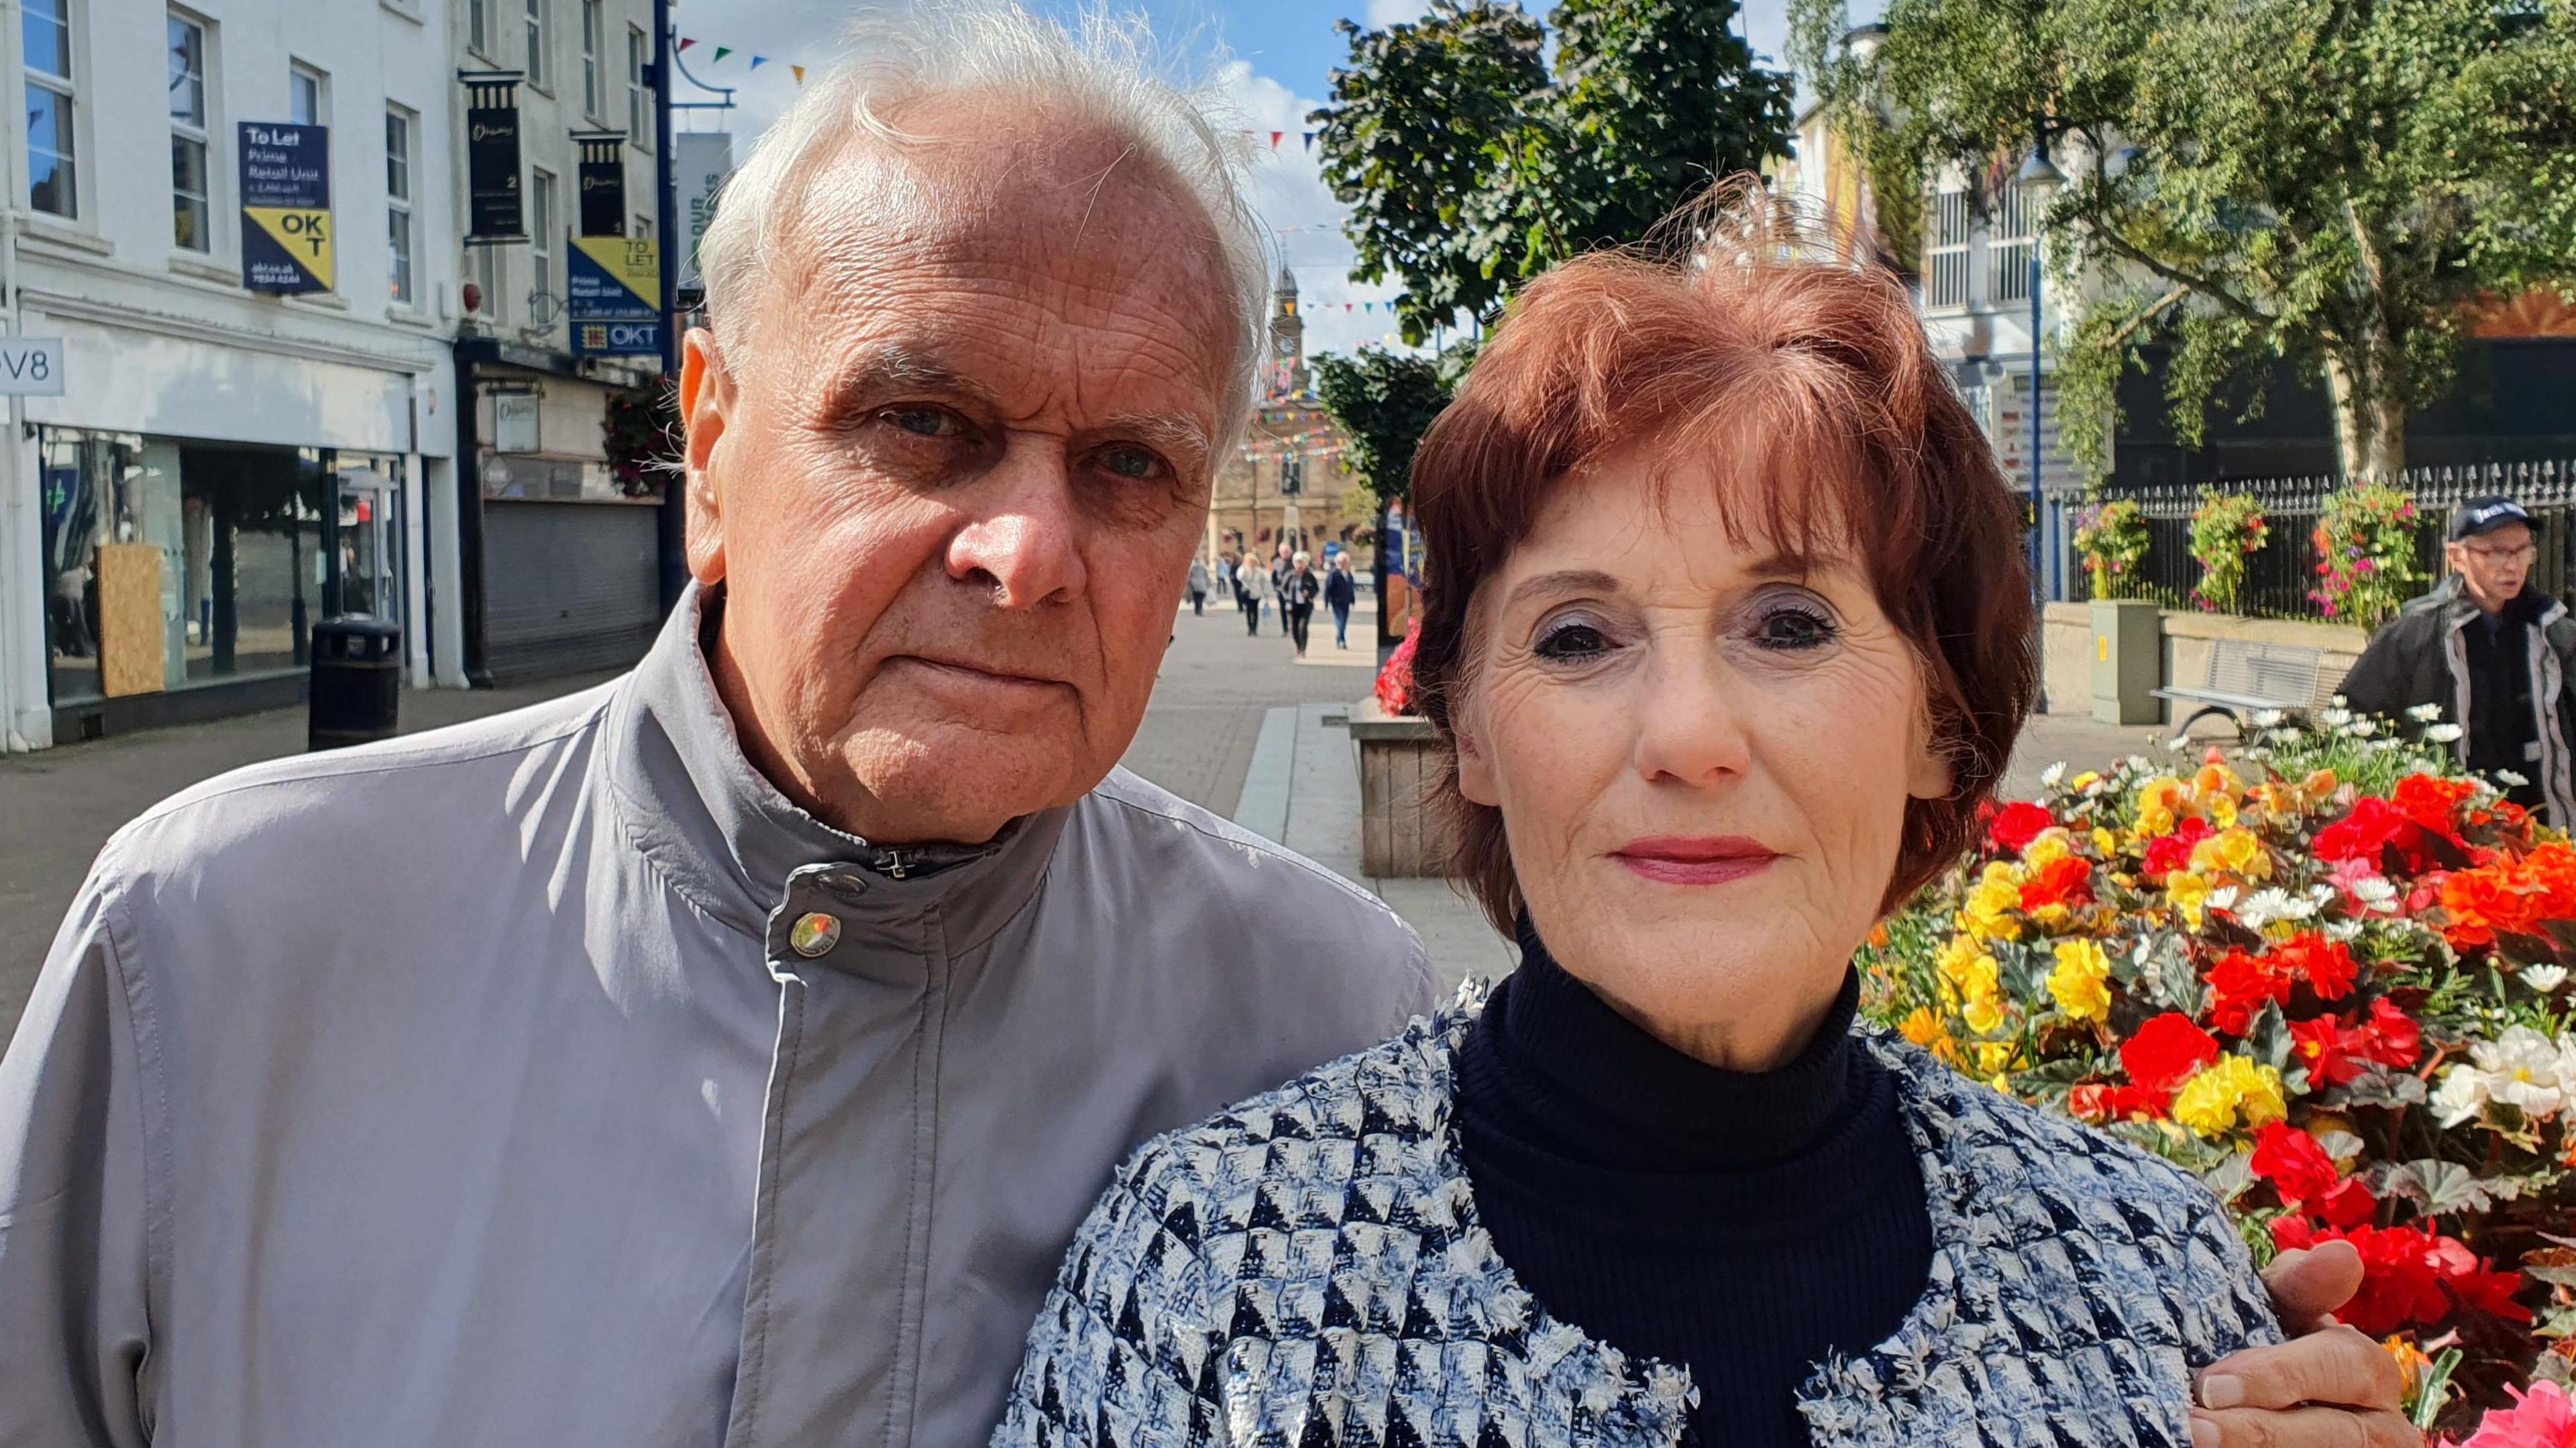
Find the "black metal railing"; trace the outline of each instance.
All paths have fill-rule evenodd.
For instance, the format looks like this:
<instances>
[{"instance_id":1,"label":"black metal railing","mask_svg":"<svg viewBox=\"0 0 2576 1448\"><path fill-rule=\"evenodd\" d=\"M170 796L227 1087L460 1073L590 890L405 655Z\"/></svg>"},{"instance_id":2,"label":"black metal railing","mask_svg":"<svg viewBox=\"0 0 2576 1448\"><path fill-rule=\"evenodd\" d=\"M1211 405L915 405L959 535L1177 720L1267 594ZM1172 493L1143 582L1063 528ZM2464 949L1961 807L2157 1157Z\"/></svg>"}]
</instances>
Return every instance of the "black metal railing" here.
<instances>
[{"instance_id":1,"label":"black metal railing","mask_svg":"<svg viewBox=\"0 0 2576 1448\"><path fill-rule=\"evenodd\" d=\"M2391 480L2417 504L2416 560L2427 590L2446 573L2441 549L2451 510L2468 499L2494 495L2511 497L2531 512L2538 523L2539 556L2532 572L2532 583L2576 606L2576 459L2413 468ZM2345 485L2341 478L2322 476L2228 481L2209 485L2220 493L2251 495L2262 509L2270 531L2266 544L2248 559L2247 574L2235 612L2261 617L2317 619L2323 612L2311 595L2320 585L2313 537L2326 496ZM2136 501L2146 516L2150 539L2139 592L2172 608L2191 608L2202 570L2191 554L2191 519L2203 501L2198 487L2169 486L2115 490L2108 496ZM2081 579L2080 563L2074 563L2068 577Z\"/></svg>"}]
</instances>

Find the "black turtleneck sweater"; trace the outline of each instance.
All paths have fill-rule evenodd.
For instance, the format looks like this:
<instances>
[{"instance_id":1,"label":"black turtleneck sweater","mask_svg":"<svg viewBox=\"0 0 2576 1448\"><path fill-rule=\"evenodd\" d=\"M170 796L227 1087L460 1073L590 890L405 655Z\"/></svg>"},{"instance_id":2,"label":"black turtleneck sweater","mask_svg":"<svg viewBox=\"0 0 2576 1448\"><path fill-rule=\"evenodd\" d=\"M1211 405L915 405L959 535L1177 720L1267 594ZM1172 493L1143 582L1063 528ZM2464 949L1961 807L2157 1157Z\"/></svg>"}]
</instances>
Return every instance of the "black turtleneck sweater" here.
<instances>
[{"instance_id":1,"label":"black turtleneck sweater","mask_svg":"<svg viewBox=\"0 0 2576 1448\"><path fill-rule=\"evenodd\" d=\"M1690 1422L1698 1442L1735 1448L1807 1443L1794 1392L1829 1354L1860 1355L1891 1335L1923 1292L1933 1248L1923 1182L1888 1071L1848 1036L1858 997L1854 975L1812 1044L1776 1072L1742 1073L1708 1066L1657 1041L1556 965L1524 923L1522 967L1498 986L1459 1051L1459 1133L1477 1210L1505 1261L1550 1314L1624 1351L1687 1367L1701 1397Z\"/></svg>"}]
</instances>

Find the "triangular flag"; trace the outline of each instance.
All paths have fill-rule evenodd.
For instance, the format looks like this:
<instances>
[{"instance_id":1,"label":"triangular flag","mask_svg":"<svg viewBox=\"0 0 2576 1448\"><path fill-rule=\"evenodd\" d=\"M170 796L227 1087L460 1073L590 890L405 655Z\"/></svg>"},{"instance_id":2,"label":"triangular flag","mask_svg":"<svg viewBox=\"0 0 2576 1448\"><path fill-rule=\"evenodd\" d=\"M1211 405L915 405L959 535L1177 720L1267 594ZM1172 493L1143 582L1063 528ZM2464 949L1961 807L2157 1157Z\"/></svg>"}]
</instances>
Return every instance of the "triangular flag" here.
<instances>
[{"instance_id":1,"label":"triangular flag","mask_svg":"<svg viewBox=\"0 0 2576 1448\"><path fill-rule=\"evenodd\" d=\"M1311 151L1319 133L1313 131L1303 132L1304 145L1306 150Z\"/></svg>"},{"instance_id":2,"label":"triangular flag","mask_svg":"<svg viewBox=\"0 0 2576 1448\"><path fill-rule=\"evenodd\" d=\"M1374 309L1374 302L1368 302L1363 304L1364 310L1373 313Z\"/></svg>"},{"instance_id":3,"label":"triangular flag","mask_svg":"<svg viewBox=\"0 0 2576 1448\"><path fill-rule=\"evenodd\" d=\"M753 55L750 65L750 69L756 71L760 65L764 64L767 58L763 56Z\"/></svg>"},{"instance_id":4,"label":"triangular flag","mask_svg":"<svg viewBox=\"0 0 2576 1448\"><path fill-rule=\"evenodd\" d=\"M801 65L790 65L796 83L801 86L805 78L806 68Z\"/></svg>"},{"instance_id":5,"label":"triangular flag","mask_svg":"<svg viewBox=\"0 0 2576 1448\"><path fill-rule=\"evenodd\" d=\"M678 43L678 50L683 52L698 42L694 38L682 37Z\"/></svg>"},{"instance_id":6,"label":"triangular flag","mask_svg":"<svg viewBox=\"0 0 2576 1448\"><path fill-rule=\"evenodd\" d=\"M1284 132L1274 130L1269 133L1271 146L1275 150L1280 146L1284 136Z\"/></svg>"},{"instance_id":7,"label":"triangular flag","mask_svg":"<svg viewBox=\"0 0 2576 1448\"><path fill-rule=\"evenodd\" d=\"M1343 310L1347 313L1353 309L1353 304L1346 302L1343 304Z\"/></svg>"},{"instance_id":8,"label":"triangular flag","mask_svg":"<svg viewBox=\"0 0 2576 1448\"><path fill-rule=\"evenodd\" d=\"M720 62L732 52L730 48L720 46L715 49L714 60Z\"/></svg>"}]
</instances>

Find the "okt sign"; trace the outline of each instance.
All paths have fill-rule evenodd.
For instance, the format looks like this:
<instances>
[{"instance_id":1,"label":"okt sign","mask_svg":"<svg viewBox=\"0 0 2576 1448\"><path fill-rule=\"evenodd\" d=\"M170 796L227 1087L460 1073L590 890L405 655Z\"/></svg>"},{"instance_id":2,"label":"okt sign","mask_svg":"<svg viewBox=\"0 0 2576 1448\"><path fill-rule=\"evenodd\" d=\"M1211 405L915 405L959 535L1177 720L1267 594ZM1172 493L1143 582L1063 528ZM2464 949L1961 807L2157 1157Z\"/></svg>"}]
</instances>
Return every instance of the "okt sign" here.
<instances>
[{"instance_id":1,"label":"okt sign","mask_svg":"<svg viewBox=\"0 0 2576 1448\"><path fill-rule=\"evenodd\" d=\"M329 188L328 130L320 126L244 122L239 125L240 185L243 217L243 282L249 290L275 294L330 292L335 285Z\"/></svg>"},{"instance_id":2,"label":"okt sign","mask_svg":"<svg viewBox=\"0 0 2576 1448\"><path fill-rule=\"evenodd\" d=\"M593 356L657 356L661 349L662 303L658 244L649 238L577 237L570 239L567 298L575 354Z\"/></svg>"}]
</instances>

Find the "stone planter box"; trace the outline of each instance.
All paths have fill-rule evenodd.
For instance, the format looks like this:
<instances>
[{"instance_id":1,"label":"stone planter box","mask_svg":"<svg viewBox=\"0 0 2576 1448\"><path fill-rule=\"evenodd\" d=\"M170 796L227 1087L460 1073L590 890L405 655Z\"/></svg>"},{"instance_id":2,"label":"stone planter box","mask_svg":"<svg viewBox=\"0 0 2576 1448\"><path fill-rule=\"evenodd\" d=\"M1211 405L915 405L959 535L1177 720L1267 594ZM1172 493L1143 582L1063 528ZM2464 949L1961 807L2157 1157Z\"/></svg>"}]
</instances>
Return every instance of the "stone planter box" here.
<instances>
[{"instance_id":1,"label":"stone planter box","mask_svg":"<svg viewBox=\"0 0 2576 1448\"><path fill-rule=\"evenodd\" d=\"M1353 706L1345 722L1358 750L1361 797L1362 871L1370 878L1414 878L1446 875L1448 832L1423 801L1447 764L1448 751L1428 720L1418 715L1388 715L1372 697Z\"/></svg>"}]
</instances>

